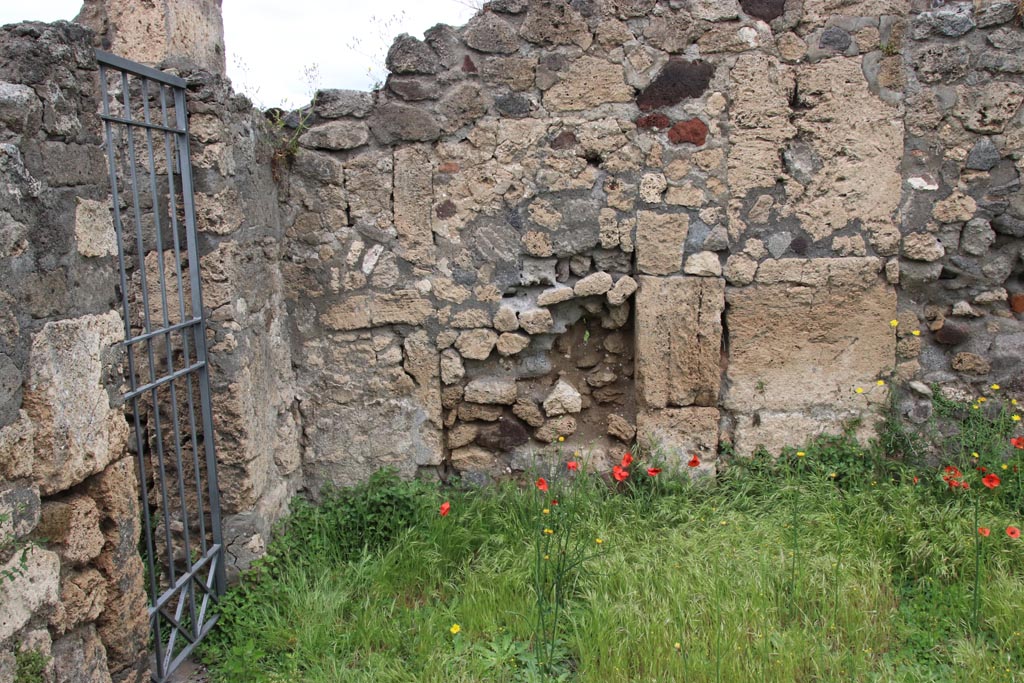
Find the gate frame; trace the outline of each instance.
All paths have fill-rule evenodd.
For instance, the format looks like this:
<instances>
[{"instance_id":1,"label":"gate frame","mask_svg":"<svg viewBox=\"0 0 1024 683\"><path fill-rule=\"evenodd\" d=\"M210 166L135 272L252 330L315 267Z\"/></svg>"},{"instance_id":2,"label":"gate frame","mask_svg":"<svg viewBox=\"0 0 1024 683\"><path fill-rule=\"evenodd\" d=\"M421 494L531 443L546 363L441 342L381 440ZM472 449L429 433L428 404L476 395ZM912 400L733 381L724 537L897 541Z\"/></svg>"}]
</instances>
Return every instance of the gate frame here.
<instances>
[{"instance_id":1,"label":"gate frame","mask_svg":"<svg viewBox=\"0 0 1024 683\"><path fill-rule=\"evenodd\" d=\"M164 683L219 620L209 609L225 593L226 576L206 343L206 321L202 301L190 155L185 80L97 49L102 110L98 118L103 122L118 259L125 333L124 346L128 366L129 390L122 399L131 404L149 585L149 617L154 653L151 677L157 683ZM162 326L151 320L140 203L139 161L134 136L138 129L144 131L146 147L141 160L147 160L148 188L152 196L160 297L162 301ZM117 151L129 163L132 203L125 208L133 211L144 326L142 334L132 332L132 304L118 181ZM177 482L185 552L184 570L177 573L172 536L166 472L165 433L157 391L168 384L173 410L173 441ZM155 527L150 510L146 459L155 458L154 479L158 482L167 556L169 584L161 593L156 551ZM182 436L190 440L195 479L200 554L196 558L191 542L183 469ZM161 222L168 217L173 237L179 323L169 323L167 280ZM192 378L197 377L211 529L206 529ZM161 217L154 138L163 135L169 215ZM180 227L177 213L179 197L183 211L192 316L186 320ZM183 435L174 381L184 378L188 381L188 433ZM122 117L112 115L108 77L110 71L120 75ZM147 356L149 381L139 385L133 350L139 344ZM133 118L130 76L141 85L142 119ZM171 333L180 332L186 367L175 369ZM153 424L143 428L140 397L151 395ZM127 145L115 149L114 125L126 129ZM152 342L162 336L166 349L166 359L158 359ZM173 96L174 122L168 121L168 93ZM146 440L152 428L157 452L151 453ZM159 107L151 107L151 84L155 84ZM175 190L175 174L180 175L180 189ZM157 368L166 361L166 372ZM203 595L197 605L197 590ZM190 345L196 361L190 359Z\"/></svg>"}]
</instances>

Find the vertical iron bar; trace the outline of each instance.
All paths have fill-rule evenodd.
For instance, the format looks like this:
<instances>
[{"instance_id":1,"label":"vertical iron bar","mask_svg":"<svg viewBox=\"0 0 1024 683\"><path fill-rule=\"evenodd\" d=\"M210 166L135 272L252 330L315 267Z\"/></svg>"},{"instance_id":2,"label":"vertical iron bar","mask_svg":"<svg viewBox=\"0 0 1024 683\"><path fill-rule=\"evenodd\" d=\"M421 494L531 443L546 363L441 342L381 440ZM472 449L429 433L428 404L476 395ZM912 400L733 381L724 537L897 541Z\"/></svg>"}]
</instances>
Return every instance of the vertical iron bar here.
<instances>
[{"instance_id":1,"label":"vertical iron bar","mask_svg":"<svg viewBox=\"0 0 1024 683\"><path fill-rule=\"evenodd\" d=\"M184 161L190 159L188 133L188 124L184 89L174 89L176 127L183 132L176 135L181 163L182 193L186 226L187 243L192 291L192 310L200 312L200 323L193 327L197 362L201 363L200 382L201 406L206 456L207 481L210 500L211 526L214 544L219 546L219 557L215 558L216 564L216 595L223 595L226 585L225 567L223 562L224 552L222 535L213 428L209 381L209 370L206 349L206 324L202 304L198 251L195 226L191 164Z\"/></svg>"},{"instance_id":2,"label":"vertical iron bar","mask_svg":"<svg viewBox=\"0 0 1024 683\"><path fill-rule=\"evenodd\" d=\"M130 295L126 270L124 243L112 126L109 121L104 121L104 130L112 197L112 208L118 252L119 277L126 339L132 337ZM132 410L136 441L136 457L140 487L141 503L147 554L147 565L150 581L149 589L151 602L155 605L159 595L152 530L152 522L149 509L148 490L145 461L146 454L144 434L140 418L139 401L137 397L132 399ZM162 641L158 615L154 612L151 616L151 626L158 665L157 676L163 677L161 650ZM106 66L100 63L100 74L103 113L109 116L110 106ZM137 376L132 345L126 344L130 391L134 392L137 386Z\"/></svg>"},{"instance_id":3,"label":"vertical iron bar","mask_svg":"<svg viewBox=\"0 0 1024 683\"><path fill-rule=\"evenodd\" d=\"M152 199L158 265L165 347L167 359L167 371L169 375L174 375L172 332L168 329L171 325L168 310L167 286L158 191L156 175L156 163L152 128L146 128L145 132L148 155L148 166ZM172 415L172 430L174 442L175 461L177 472L183 538L185 554L185 572L190 574L193 561L191 551L188 510L185 492L184 475L177 397L175 381L168 382ZM146 124L151 123L149 100L149 79L142 78L142 89L143 119ZM195 634L194 586L191 579L188 584L190 615L190 625Z\"/></svg>"},{"instance_id":4,"label":"vertical iron bar","mask_svg":"<svg viewBox=\"0 0 1024 683\"><path fill-rule=\"evenodd\" d=\"M184 296L184 283L181 264L180 229L177 218L177 192L175 187L173 162L174 158L171 142L171 134L164 131L164 142L168 176L169 211L172 228L180 318L183 323L187 315ZM200 546L204 556L208 548L201 478L198 451L199 450L194 407L192 373L188 373L186 377L187 383L187 399L193 463L197 499L198 517L200 528ZM169 128L168 121L166 91L163 85L158 84L160 95L162 125ZM191 365L191 354L187 331L183 328L181 332L184 356L184 367Z\"/></svg>"},{"instance_id":5,"label":"vertical iron bar","mask_svg":"<svg viewBox=\"0 0 1024 683\"><path fill-rule=\"evenodd\" d=\"M145 248L138 191L137 162L134 140L134 132L130 124L127 127L127 140L136 232L136 236L143 308L145 332L149 334L152 330L150 314L145 257ZM153 403L155 437L165 532L165 540L170 582L172 586L176 581L176 576L169 505L166 483L163 448L163 436L160 414L158 388L154 387L150 392ZM125 108L125 118L131 120L132 116L128 72L122 72L123 100ZM152 337L145 339L149 363L150 383L156 382L156 363Z\"/></svg>"}]
</instances>

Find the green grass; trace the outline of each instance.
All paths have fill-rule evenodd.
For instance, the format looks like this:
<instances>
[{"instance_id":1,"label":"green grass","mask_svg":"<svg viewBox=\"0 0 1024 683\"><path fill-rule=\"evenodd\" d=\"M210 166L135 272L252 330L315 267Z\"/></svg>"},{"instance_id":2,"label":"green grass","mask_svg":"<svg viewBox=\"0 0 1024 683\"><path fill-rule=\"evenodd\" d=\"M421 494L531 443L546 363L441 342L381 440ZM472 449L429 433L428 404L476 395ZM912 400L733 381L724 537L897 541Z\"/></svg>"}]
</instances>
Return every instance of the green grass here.
<instances>
[{"instance_id":1,"label":"green grass","mask_svg":"<svg viewBox=\"0 0 1024 683\"><path fill-rule=\"evenodd\" d=\"M940 469L920 465L926 446L905 433L884 432L875 448L865 449L849 437L826 437L781 457L735 458L715 482L692 483L683 471L647 478L645 461L634 463L627 484L613 488L597 477L560 478L546 496L529 485L460 490L397 479L383 472L356 489L329 492L320 508L299 501L262 562L224 600L220 626L202 650L215 680L224 682L299 681L321 682L620 681L908 681L1024 681L1024 543L1005 534L1007 525L1024 526L1024 503L1017 468L1024 469L1024 452L1007 446L1009 436L1021 427L1002 409L994 412L938 401L941 419L961 426L946 434L943 452L962 469L970 491L949 488ZM550 524L558 534L573 532L593 553L571 581L554 651L558 665L544 669L533 641L537 599L533 587L540 530ZM569 500L565 486L577 487L579 518L571 525L540 513L553 495ZM974 628L975 502L980 525L993 529L983 541L979 625ZM979 466L1001 475L1002 485L991 491L981 486ZM437 514L443 499L452 502L448 517ZM882 456L899 448L900 460Z\"/></svg>"}]
</instances>

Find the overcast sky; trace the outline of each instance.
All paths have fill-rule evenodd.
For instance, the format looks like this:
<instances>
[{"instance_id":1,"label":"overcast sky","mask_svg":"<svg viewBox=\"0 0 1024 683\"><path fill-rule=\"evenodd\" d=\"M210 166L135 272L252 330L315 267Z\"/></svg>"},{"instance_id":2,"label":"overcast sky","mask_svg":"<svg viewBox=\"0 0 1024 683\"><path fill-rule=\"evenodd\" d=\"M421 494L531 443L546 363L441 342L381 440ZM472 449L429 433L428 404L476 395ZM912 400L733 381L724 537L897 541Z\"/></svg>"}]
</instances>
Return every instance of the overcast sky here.
<instances>
[{"instance_id":1,"label":"overcast sky","mask_svg":"<svg viewBox=\"0 0 1024 683\"><path fill-rule=\"evenodd\" d=\"M277 0L223 0L228 72L237 90L245 92L260 106L297 106L308 102L315 88L369 89L384 76L383 59L394 36L405 31L420 38L426 29L438 23L461 25L473 15L477 0ZM28 19L48 21L74 18L81 6L81 0L0 0L0 25ZM313 66L316 72L315 82L309 82Z\"/></svg>"}]
</instances>

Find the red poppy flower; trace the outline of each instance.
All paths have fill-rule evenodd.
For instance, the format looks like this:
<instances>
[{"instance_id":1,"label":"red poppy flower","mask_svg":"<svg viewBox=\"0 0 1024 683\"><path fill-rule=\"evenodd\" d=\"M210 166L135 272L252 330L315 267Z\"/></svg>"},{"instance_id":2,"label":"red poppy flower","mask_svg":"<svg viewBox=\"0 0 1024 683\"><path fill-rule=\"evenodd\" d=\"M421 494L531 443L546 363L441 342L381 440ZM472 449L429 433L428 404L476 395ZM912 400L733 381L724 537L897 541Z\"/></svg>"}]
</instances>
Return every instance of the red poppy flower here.
<instances>
[{"instance_id":1,"label":"red poppy flower","mask_svg":"<svg viewBox=\"0 0 1024 683\"><path fill-rule=\"evenodd\" d=\"M1024 449L1024 437L1016 437L1009 440L1012 446L1018 449Z\"/></svg>"},{"instance_id":2,"label":"red poppy flower","mask_svg":"<svg viewBox=\"0 0 1024 683\"><path fill-rule=\"evenodd\" d=\"M1021 530L1014 526L1008 526L1006 529L1006 533L1010 538L1015 539L1019 539L1021 535Z\"/></svg>"},{"instance_id":3,"label":"red poppy flower","mask_svg":"<svg viewBox=\"0 0 1024 683\"><path fill-rule=\"evenodd\" d=\"M950 488L957 488L961 485L959 481L955 480L950 480L949 483Z\"/></svg>"},{"instance_id":4,"label":"red poppy flower","mask_svg":"<svg viewBox=\"0 0 1024 683\"><path fill-rule=\"evenodd\" d=\"M570 471L578 471L579 467L579 463L576 461L568 461L567 464L567 469Z\"/></svg>"},{"instance_id":5,"label":"red poppy flower","mask_svg":"<svg viewBox=\"0 0 1024 683\"><path fill-rule=\"evenodd\" d=\"M616 481L621 482L628 478L629 472L625 469L617 465L613 467L613 477Z\"/></svg>"},{"instance_id":6,"label":"red poppy flower","mask_svg":"<svg viewBox=\"0 0 1024 683\"><path fill-rule=\"evenodd\" d=\"M697 455L695 453L688 462L688 466L692 468L700 466L700 461Z\"/></svg>"},{"instance_id":7,"label":"red poppy flower","mask_svg":"<svg viewBox=\"0 0 1024 683\"><path fill-rule=\"evenodd\" d=\"M559 503L557 499L553 499L551 502L552 507L553 506L557 506Z\"/></svg>"},{"instance_id":8,"label":"red poppy flower","mask_svg":"<svg viewBox=\"0 0 1024 683\"><path fill-rule=\"evenodd\" d=\"M914 485L917 485L919 481L919 478L916 476L914 476L912 481Z\"/></svg>"},{"instance_id":9,"label":"red poppy flower","mask_svg":"<svg viewBox=\"0 0 1024 683\"><path fill-rule=\"evenodd\" d=\"M978 529L978 533L984 537L988 537L990 534L990 529L986 527L979 527Z\"/></svg>"},{"instance_id":10,"label":"red poppy flower","mask_svg":"<svg viewBox=\"0 0 1024 683\"><path fill-rule=\"evenodd\" d=\"M966 482L963 482L961 485L964 490L969 490L970 488L970 484Z\"/></svg>"},{"instance_id":11,"label":"red poppy flower","mask_svg":"<svg viewBox=\"0 0 1024 683\"><path fill-rule=\"evenodd\" d=\"M450 502L446 501L441 504L440 509L440 516L444 517L448 515L451 507Z\"/></svg>"},{"instance_id":12,"label":"red poppy flower","mask_svg":"<svg viewBox=\"0 0 1024 683\"><path fill-rule=\"evenodd\" d=\"M633 457L630 452L627 451L623 456L621 462L621 467L624 468L629 467L633 461Z\"/></svg>"},{"instance_id":13,"label":"red poppy flower","mask_svg":"<svg viewBox=\"0 0 1024 683\"><path fill-rule=\"evenodd\" d=\"M546 492L548 491L548 484L546 480L542 477L538 478L535 484L537 488L541 491Z\"/></svg>"},{"instance_id":14,"label":"red poppy flower","mask_svg":"<svg viewBox=\"0 0 1024 683\"><path fill-rule=\"evenodd\" d=\"M662 469L658 468L648 468L647 473L650 477L655 477L661 473Z\"/></svg>"},{"instance_id":15,"label":"red poppy flower","mask_svg":"<svg viewBox=\"0 0 1024 683\"><path fill-rule=\"evenodd\" d=\"M993 473L988 474L982 478L982 483L986 488L993 489L1000 485L1001 481L997 475Z\"/></svg>"}]
</instances>

